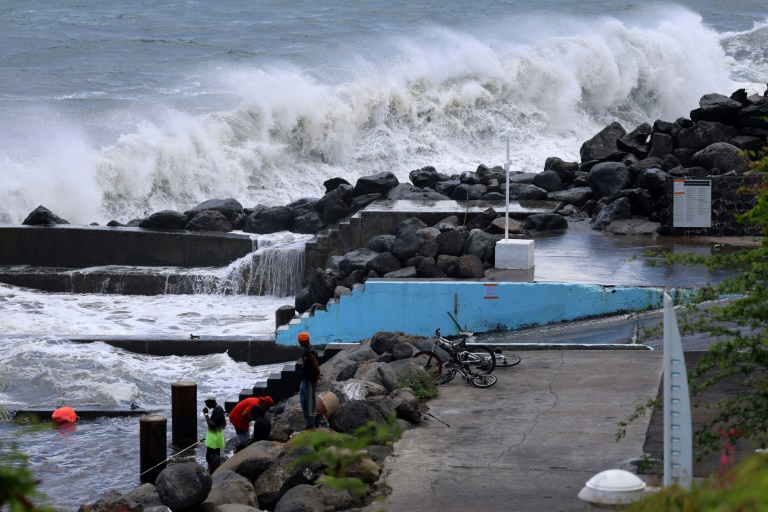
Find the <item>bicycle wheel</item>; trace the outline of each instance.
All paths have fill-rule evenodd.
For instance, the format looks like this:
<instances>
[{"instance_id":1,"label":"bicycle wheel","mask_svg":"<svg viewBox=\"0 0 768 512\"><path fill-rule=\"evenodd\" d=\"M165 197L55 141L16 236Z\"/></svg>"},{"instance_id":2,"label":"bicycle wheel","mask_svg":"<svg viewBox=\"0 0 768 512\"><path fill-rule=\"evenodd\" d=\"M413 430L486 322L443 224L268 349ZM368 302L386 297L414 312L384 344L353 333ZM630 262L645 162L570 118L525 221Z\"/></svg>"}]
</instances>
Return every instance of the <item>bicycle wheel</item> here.
<instances>
[{"instance_id":1,"label":"bicycle wheel","mask_svg":"<svg viewBox=\"0 0 768 512\"><path fill-rule=\"evenodd\" d=\"M419 359L418 363L430 376L433 381L442 371L442 363L438 357L431 351L420 351L413 356L414 358Z\"/></svg>"},{"instance_id":2,"label":"bicycle wheel","mask_svg":"<svg viewBox=\"0 0 768 512\"><path fill-rule=\"evenodd\" d=\"M439 385L446 384L451 381L452 381L458 371L454 368L434 377L433 382L435 385Z\"/></svg>"},{"instance_id":3,"label":"bicycle wheel","mask_svg":"<svg viewBox=\"0 0 768 512\"><path fill-rule=\"evenodd\" d=\"M497 381L497 377L491 374L479 375L475 375L472 380L472 384L477 387L484 388L490 387L494 385Z\"/></svg>"},{"instance_id":4,"label":"bicycle wheel","mask_svg":"<svg viewBox=\"0 0 768 512\"><path fill-rule=\"evenodd\" d=\"M496 358L494 353L490 348L483 346L471 346L471 352L468 353L466 362L468 363L473 371L482 374L488 374L492 373L496 365Z\"/></svg>"},{"instance_id":5,"label":"bicycle wheel","mask_svg":"<svg viewBox=\"0 0 768 512\"><path fill-rule=\"evenodd\" d=\"M514 366L520 363L521 359L519 356L511 354L506 354L502 353L498 348L495 353L496 361L496 367L509 367Z\"/></svg>"}]
</instances>

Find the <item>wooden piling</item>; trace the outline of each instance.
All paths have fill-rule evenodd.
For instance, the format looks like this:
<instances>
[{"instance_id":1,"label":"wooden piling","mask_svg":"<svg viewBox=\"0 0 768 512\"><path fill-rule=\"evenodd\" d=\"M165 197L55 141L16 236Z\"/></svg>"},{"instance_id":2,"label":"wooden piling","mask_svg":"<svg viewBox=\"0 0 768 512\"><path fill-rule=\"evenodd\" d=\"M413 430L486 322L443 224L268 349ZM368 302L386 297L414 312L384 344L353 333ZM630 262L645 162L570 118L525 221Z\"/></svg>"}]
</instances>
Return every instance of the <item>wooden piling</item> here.
<instances>
[{"instance_id":1,"label":"wooden piling","mask_svg":"<svg viewBox=\"0 0 768 512\"><path fill-rule=\"evenodd\" d=\"M197 413L198 409L197 398L197 386L195 382L191 381L177 381L172 384L172 443L175 448L185 448L193 444L198 440L197 423Z\"/></svg>"},{"instance_id":2,"label":"wooden piling","mask_svg":"<svg viewBox=\"0 0 768 512\"><path fill-rule=\"evenodd\" d=\"M167 465L168 452L167 445L167 420L165 416L159 415L147 415L140 418L140 482L154 484L158 475Z\"/></svg>"}]
</instances>

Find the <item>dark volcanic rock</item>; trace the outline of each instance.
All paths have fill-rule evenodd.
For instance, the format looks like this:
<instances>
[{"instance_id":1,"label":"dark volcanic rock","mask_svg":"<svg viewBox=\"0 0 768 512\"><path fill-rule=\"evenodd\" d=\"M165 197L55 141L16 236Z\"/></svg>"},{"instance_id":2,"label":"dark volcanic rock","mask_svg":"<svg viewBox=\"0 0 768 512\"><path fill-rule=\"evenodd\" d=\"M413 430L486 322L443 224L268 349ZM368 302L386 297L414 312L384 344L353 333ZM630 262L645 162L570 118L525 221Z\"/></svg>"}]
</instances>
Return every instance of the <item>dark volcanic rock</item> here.
<instances>
[{"instance_id":1,"label":"dark volcanic rock","mask_svg":"<svg viewBox=\"0 0 768 512\"><path fill-rule=\"evenodd\" d=\"M482 278L485 274L482 261L476 255L463 255L449 268L447 273L449 277L461 279L466 278Z\"/></svg>"},{"instance_id":2,"label":"dark volcanic rock","mask_svg":"<svg viewBox=\"0 0 768 512\"><path fill-rule=\"evenodd\" d=\"M171 465L160 472L156 480L156 489L163 503L174 512L189 510L203 503L211 490L212 486L212 479L210 474L200 465L194 462L184 462Z\"/></svg>"},{"instance_id":3,"label":"dark volcanic rock","mask_svg":"<svg viewBox=\"0 0 768 512\"><path fill-rule=\"evenodd\" d=\"M739 173L743 173L749 170L750 158L736 147L727 143L723 142L713 144L694 154L692 159L694 164L710 170L714 168L720 169L723 172L728 172L734 170Z\"/></svg>"},{"instance_id":4,"label":"dark volcanic rock","mask_svg":"<svg viewBox=\"0 0 768 512\"><path fill-rule=\"evenodd\" d=\"M527 231L538 233L548 231L561 231L568 228L568 222L565 218L558 214L534 214L527 217L524 223L524 226Z\"/></svg>"},{"instance_id":5,"label":"dark volcanic rock","mask_svg":"<svg viewBox=\"0 0 768 512\"><path fill-rule=\"evenodd\" d=\"M233 198L226 198L224 199L211 199L204 202L185 212L184 213L190 221L196 215L201 212L210 210L217 211L224 215L231 224L239 215L243 213L243 207L240 202Z\"/></svg>"},{"instance_id":6,"label":"dark volcanic rock","mask_svg":"<svg viewBox=\"0 0 768 512\"><path fill-rule=\"evenodd\" d=\"M278 206L274 207L269 207L257 210L250 214L246 220L243 230L250 233L267 234L285 230L290 230L293 219L293 213L292 209L286 206Z\"/></svg>"},{"instance_id":7,"label":"dark volcanic rock","mask_svg":"<svg viewBox=\"0 0 768 512\"><path fill-rule=\"evenodd\" d=\"M229 232L233 230L232 225L224 214L217 210L205 210L197 213L193 217L186 225L184 229L192 231L206 231Z\"/></svg>"},{"instance_id":8,"label":"dark volcanic rock","mask_svg":"<svg viewBox=\"0 0 768 512\"><path fill-rule=\"evenodd\" d=\"M359 178L354 188L354 195L355 197L368 194L378 193L384 195L391 189L398 185L399 181L392 172L383 172L373 175Z\"/></svg>"},{"instance_id":9,"label":"dark volcanic rock","mask_svg":"<svg viewBox=\"0 0 768 512\"><path fill-rule=\"evenodd\" d=\"M580 149L581 163L604 159L617 150L616 140L626 135L625 129L617 122L613 122L589 140L583 143Z\"/></svg>"},{"instance_id":10,"label":"dark volcanic rock","mask_svg":"<svg viewBox=\"0 0 768 512\"><path fill-rule=\"evenodd\" d=\"M184 227L187 223L187 216L179 212L171 210L164 210L159 212L154 213L139 223L139 227L147 229L184 229Z\"/></svg>"},{"instance_id":11,"label":"dark volcanic rock","mask_svg":"<svg viewBox=\"0 0 768 512\"><path fill-rule=\"evenodd\" d=\"M600 231L604 230L611 222L622 219L627 219L631 218L631 204L629 199L625 197L622 197L605 206L595 217L590 223L590 226L594 229Z\"/></svg>"},{"instance_id":12,"label":"dark volcanic rock","mask_svg":"<svg viewBox=\"0 0 768 512\"><path fill-rule=\"evenodd\" d=\"M59 217L43 206L39 206L28 215L22 223L24 225L46 225L65 224L69 224L69 222Z\"/></svg>"},{"instance_id":13,"label":"dark volcanic rock","mask_svg":"<svg viewBox=\"0 0 768 512\"><path fill-rule=\"evenodd\" d=\"M631 185L631 179L629 170L626 165L616 162L604 162L596 165L589 171L588 178L589 185L594 195L595 199L599 199L605 196L609 196L620 190L627 188Z\"/></svg>"}]
</instances>

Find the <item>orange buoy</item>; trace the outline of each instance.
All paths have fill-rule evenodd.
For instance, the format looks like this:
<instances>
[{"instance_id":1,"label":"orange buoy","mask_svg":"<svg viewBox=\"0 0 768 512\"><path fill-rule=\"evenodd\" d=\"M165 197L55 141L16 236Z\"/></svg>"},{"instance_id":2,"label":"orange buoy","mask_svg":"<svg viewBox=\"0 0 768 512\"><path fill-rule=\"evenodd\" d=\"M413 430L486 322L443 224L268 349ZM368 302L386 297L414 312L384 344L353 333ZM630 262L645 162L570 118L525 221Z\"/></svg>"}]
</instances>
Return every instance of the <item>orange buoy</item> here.
<instances>
[{"instance_id":1,"label":"orange buoy","mask_svg":"<svg viewBox=\"0 0 768 512\"><path fill-rule=\"evenodd\" d=\"M57 409L53 413L51 417L52 421L57 424L75 423L77 419L77 416L75 412L71 407L66 406Z\"/></svg>"}]
</instances>

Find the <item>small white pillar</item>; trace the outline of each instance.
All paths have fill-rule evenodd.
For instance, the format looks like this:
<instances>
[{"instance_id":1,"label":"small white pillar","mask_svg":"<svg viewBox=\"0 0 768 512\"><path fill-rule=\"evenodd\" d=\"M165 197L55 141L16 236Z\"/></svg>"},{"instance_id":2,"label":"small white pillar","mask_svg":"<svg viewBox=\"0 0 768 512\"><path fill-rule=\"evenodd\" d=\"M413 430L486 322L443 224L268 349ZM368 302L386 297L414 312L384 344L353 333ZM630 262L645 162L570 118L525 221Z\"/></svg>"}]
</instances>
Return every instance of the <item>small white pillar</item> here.
<instances>
[{"instance_id":1,"label":"small white pillar","mask_svg":"<svg viewBox=\"0 0 768 512\"><path fill-rule=\"evenodd\" d=\"M641 499L646 492L646 484L634 474L624 470L616 469L612 469L602 472L592 477L578 494L580 499L599 509L618 510L625 510L633 503Z\"/></svg>"},{"instance_id":2,"label":"small white pillar","mask_svg":"<svg viewBox=\"0 0 768 512\"><path fill-rule=\"evenodd\" d=\"M495 268L500 269L528 269L534 267L534 240L508 239L497 241L495 248Z\"/></svg>"}]
</instances>

